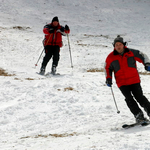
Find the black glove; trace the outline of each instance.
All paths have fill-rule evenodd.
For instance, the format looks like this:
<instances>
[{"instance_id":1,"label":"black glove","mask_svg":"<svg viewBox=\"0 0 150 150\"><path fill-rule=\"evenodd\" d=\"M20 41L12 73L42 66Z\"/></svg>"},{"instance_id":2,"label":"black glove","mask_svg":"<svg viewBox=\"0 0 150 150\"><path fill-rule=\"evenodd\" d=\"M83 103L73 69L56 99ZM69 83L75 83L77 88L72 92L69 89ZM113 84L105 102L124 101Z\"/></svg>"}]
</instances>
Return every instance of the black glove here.
<instances>
[{"instance_id":1,"label":"black glove","mask_svg":"<svg viewBox=\"0 0 150 150\"><path fill-rule=\"evenodd\" d=\"M64 27L61 27L60 30L62 32L64 32Z\"/></svg>"},{"instance_id":2,"label":"black glove","mask_svg":"<svg viewBox=\"0 0 150 150\"><path fill-rule=\"evenodd\" d=\"M145 69L146 71L150 71L150 63L146 63L145 65Z\"/></svg>"},{"instance_id":3,"label":"black glove","mask_svg":"<svg viewBox=\"0 0 150 150\"><path fill-rule=\"evenodd\" d=\"M111 87L112 83L112 79L111 78L107 78L106 81L107 86L110 87Z\"/></svg>"},{"instance_id":4,"label":"black glove","mask_svg":"<svg viewBox=\"0 0 150 150\"><path fill-rule=\"evenodd\" d=\"M52 27L49 31L49 33L54 33L54 29Z\"/></svg>"},{"instance_id":5,"label":"black glove","mask_svg":"<svg viewBox=\"0 0 150 150\"><path fill-rule=\"evenodd\" d=\"M67 25L65 25L65 30L69 30L69 26Z\"/></svg>"}]
</instances>

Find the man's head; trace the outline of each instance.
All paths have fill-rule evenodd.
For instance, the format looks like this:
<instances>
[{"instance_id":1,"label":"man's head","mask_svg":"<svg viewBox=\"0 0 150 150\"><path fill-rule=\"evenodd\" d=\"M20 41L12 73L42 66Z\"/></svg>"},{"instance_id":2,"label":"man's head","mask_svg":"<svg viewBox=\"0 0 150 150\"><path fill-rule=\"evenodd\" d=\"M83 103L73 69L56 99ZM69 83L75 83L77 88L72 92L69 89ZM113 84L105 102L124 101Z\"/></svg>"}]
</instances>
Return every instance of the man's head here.
<instances>
[{"instance_id":1,"label":"man's head","mask_svg":"<svg viewBox=\"0 0 150 150\"><path fill-rule=\"evenodd\" d=\"M53 26L58 26L59 22L59 20L57 16L53 18L52 21Z\"/></svg>"},{"instance_id":2,"label":"man's head","mask_svg":"<svg viewBox=\"0 0 150 150\"><path fill-rule=\"evenodd\" d=\"M125 45L126 45L126 42L124 42L122 36L121 38L119 34L117 37L117 38L114 39L114 41L113 45L115 49L118 53L123 53Z\"/></svg>"}]
</instances>

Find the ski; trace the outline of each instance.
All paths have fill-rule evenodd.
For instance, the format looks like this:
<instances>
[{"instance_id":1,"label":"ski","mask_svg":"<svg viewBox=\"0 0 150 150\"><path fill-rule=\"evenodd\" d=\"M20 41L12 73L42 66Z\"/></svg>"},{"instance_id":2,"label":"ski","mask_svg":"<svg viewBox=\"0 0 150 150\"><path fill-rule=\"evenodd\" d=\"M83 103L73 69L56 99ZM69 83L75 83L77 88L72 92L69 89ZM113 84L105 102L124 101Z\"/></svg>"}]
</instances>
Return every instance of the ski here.
<instances>
[{"instance_id":1,"label":"ski","mask_svg":"<svg viewBox=\"0 0 150 150\"><path fill-rule=\"evenodd\" d=\"M122 128L126 129L140 125L138 123L134 123L132 124L126 124L122 125Z\"/></svg>"},{"instance_id":2,"label":"ski","mask_svg":"<svg viewBox=\"0 0 150 150\"><path fill-rule=\"evenodd\" d=\"M54 75L52 76L59 75L60 75L60 73L56 73L54 74L50 72L49 72L44 75L46 76L51 76Z\"/></svg>"},{"instance_id":3,"label":"ski","mask_svg":"<svg viewBox=\"0 0 150 150\"><path fill-rule=\"evenodd\" d=\"M60 75L60 73L53 74L48 72L49 73L47 73L43 75L38 72L36 72L37 74L45 77L48 77Z\"/></svg>"},{"instance_id":4,"label":"ski","mask_svg":"<svg viewBox=\"0 0 150 150\"><path fill-rule=\"evenodd\" d=\"M46 76L44 75L43 75L38 72L35 73L42 76Z\"/></svg>"},{"instance_id":5,"label":"ski","mask_svg":"<svg viewBox=\"0 0 150 150\"><path fill-rule=\"evenodd\" d=\"M146 121L141 124L142 126L146 126L150 124L150 121Z\"/></svg>"},{"instance_id":6,"label":"ski","mask_svg":"<svg viewBox=\"0 0 150 150\"><path fill-rule=\"evenodd\" d=\"M146 126L150 124L150 121L146 121L140 124L139 123L127 124L122 125L122 128L127 129L137 126Z\"/></svg>"}]
</instances>

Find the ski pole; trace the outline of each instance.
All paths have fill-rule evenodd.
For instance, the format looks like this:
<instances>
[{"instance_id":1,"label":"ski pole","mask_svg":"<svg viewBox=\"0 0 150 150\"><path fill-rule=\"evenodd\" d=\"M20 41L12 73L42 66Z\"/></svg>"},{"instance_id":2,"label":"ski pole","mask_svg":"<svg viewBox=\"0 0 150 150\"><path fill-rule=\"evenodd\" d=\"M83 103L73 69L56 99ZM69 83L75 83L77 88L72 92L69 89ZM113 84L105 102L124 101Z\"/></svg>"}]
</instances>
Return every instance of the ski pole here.
<instances>
[{"instance_id":1,"label":"ski pole","mask_svg":"<svg viewBox=\"0 0 150 150\"><path fill-rule=\"evenodd\" d=\"M71 66L73 70L73 65L72 61L71 50L69 38L68 32L67 35L68 43L70 55L71 65Z\"/></svg>"},{"instance_id":2,"label":"ski pole","mask_svg":"<svg viewBox=\"0 0 150 150\"><path fill-rule=\"evenodd\" d=\"M45 47L41 53L37 61L37 63L35 64L35 68L37 65L45 49ZM50 38L52 34L50 34L48 41L46 42L46 46L50 39ZM44 41L44 40L43 40ZM44 42L43 42L44 43ZM44 45L44 44L43 44Z\"/></svg>"},{"instance_id":3,"label":"ski pole","mask_svg":"<svg viewBox=\"0 0 150 150\"><path fill-rule=\"evenodd\" d=\"M35 67L36 67L44 51L46 49L44 48L41 53L38 59L36 65L35 63Z\"/></svg>"},{"instance_id":4,"label":"ski pole","mask_svg":"<svg viewBox=\"0 0 150 150\"><path fill-rule=\"evenodd\" d=\"M114 101L117 111L118 115L120 112L118 109L118 108L115 98L114 93L112 87L111 88L110 86L113 97Z\"/></svg>"}]
</instances>

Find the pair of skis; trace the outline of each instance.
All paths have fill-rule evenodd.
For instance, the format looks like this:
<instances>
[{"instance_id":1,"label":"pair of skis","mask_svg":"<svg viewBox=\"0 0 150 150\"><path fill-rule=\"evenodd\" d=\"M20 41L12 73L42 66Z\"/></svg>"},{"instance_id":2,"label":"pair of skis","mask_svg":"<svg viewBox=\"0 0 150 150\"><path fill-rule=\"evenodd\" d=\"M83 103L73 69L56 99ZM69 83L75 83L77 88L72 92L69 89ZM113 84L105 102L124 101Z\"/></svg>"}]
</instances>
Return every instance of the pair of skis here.
<instances>
[{"instance_id":1,"label":"pair of skis","mask_svg":"<svg viewBox=\"0 0 150 150\"><path fill-rule=\"evenodd\" d=\"M60 73L53 74L49 72L43 75L39 74L41 73L36 72L37 74L43 76L47 77L60 75Z\"/></svg>"},{"instance_id":2,"label":"pair of skis","mask_svg":"<svg viewBox=\"0 0 150 150\"><path fill-rule=\"evenodd\" d=\"M147 121L140 123L126 124L123 125L122 128L127 129L137 126L146 126L150 124L150 121Z\"/></svg>"}]
</instances>

